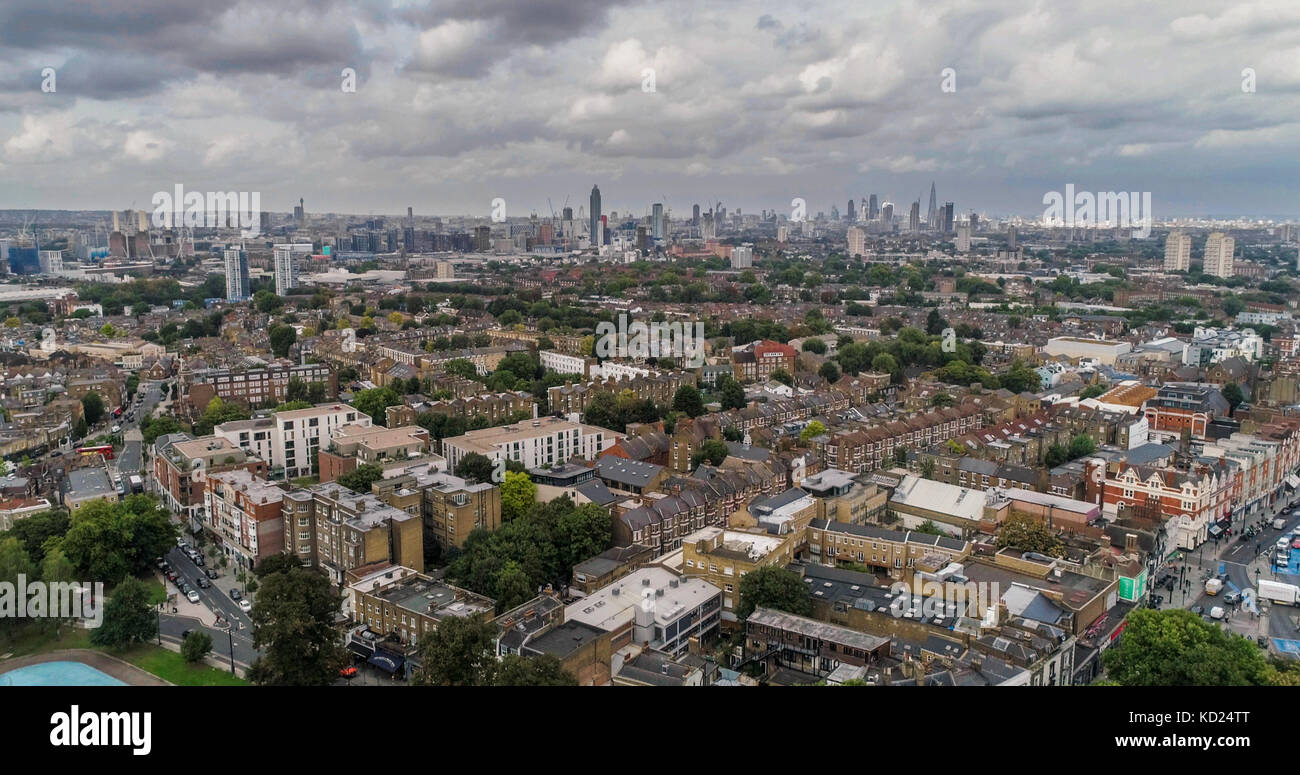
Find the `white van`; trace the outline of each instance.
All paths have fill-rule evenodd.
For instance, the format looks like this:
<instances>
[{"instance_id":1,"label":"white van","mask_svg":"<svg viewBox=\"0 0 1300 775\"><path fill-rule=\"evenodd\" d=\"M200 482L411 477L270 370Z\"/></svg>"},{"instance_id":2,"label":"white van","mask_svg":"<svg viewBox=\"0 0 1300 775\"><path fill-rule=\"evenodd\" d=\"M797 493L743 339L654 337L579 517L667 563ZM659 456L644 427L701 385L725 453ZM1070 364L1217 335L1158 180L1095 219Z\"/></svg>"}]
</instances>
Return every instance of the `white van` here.
<instances>
[{"instance_id":1,"label":"white van","mask_svg":"<svg viewBox=\"0 0 1300 775\"><path fill-rule=\"evenodd\" d=\"M1219 606L1215 606L1210 609L1209 615L1214 619L1219 620L1223 619L1225 615L1225 609Z\"/></svg>"},{"instance_id":2,"label":"white van","mask_svg":"<svg viewBox=\"0 0 1300 775\"><path fill-rule=\"evenodd\" d=\"M1285 528L1286 521L1283 517L1279 516L1273 519L1272 525L1274 529L1281 529Z\"/></svg>"}]
</instances>

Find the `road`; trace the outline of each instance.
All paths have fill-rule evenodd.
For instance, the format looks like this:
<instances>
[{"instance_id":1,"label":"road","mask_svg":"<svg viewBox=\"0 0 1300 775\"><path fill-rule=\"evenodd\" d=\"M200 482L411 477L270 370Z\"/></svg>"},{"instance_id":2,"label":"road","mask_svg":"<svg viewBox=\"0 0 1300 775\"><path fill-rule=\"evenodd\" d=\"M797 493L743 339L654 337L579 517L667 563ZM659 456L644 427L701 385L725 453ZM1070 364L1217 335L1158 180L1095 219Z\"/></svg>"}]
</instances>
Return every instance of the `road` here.
<instances>
[{"instance_id":1,"label":"road","mask_svg":"<svg viewBox=\"0 0 1300 775\"><path fill-rule=\"evenodd\" d=\"M205 575L202 569L197 566L178 548L174 548L165 556L172 569L176 570L197 592L200 598L200 603L218 616L221 620L235 623L237 632L241 629L246 633L251 633L251 619L239 609L238 605L229 595L230 589L240 586L232 574L227 571L217 571L221 574L208 589L200 588L196 582L197 577Z\"/></svg>"},{"instance_id":2,"label":"road","mask_svg":"<svg viewBox=\"0 0 1300 775\"><path fill-rule=\"evenodd\" d=\"M127 414L134 412L134 419L120 421L123 438L123 449L115 462L117 471L120 475L125 476L140 473L143 467L143 442L139 427L144 418L161 402L162 396L159 382L150 382L139 385L143 399L141 404L127 410Z\"/></svg>"}]
</instances>

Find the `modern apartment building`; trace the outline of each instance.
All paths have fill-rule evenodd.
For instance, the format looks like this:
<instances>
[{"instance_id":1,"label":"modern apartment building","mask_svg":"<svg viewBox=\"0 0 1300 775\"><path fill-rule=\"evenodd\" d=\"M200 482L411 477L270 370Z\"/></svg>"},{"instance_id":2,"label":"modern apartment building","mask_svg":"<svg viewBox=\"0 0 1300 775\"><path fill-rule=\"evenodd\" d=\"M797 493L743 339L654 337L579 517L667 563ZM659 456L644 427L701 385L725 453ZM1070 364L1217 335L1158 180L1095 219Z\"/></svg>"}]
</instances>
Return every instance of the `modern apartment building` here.
<instances>
[{"instance_id":1,"label":"modern apartment building","mask_svg":"<svg viewBox=\"0 0 1300 775\"><path fill-rule=\"evenodd\" d=\"M501 491L499 487L486 483L473 483L424 463L410 467L405 473L385 478L374 484L372 488L376 496L386 503L409 513L418 513L422 519L426 535L435 539L443 548L462 547L472 531L477 528L493 531L501 525Z\"/></svg>"},{"instance_id":2,"label":"modern apartment building","mask_svg":"<svg viewBox=\"0 0 1300 775\"><path fill-rule=\"evenodd\" d=\"M252 569L263 559L283 552L285 531L282 516L282 502L284 491L269 481L247 470L238 469L210 474L207 479L205 495L206 505L203 521L204 529L214 540L215 544L237 568Z\"/></svg>"},{"instance_id":3,"label":"modern apartment building","mask_svg":"<svg viewBox=\"0 0 1300 775\"><path fill-rule=\"evenodd\" d=\"M686 652L693 637L705 641L718 633L721 621L722 593L719 588L699 578L682 577L664 568L655 566L638 570L568 606L565 611L564 622L578 622L612 634L611 647L613 651L635 642L675 656Z\"/></svg>"},{"instance_id":4,"label":"modern apartment building","mask_svg":"<svg viewBox=\"0 0 1300 775\"><path fill-rule=\"evenodd\" d=\"M442 439L443 452L450 470L454 470L464 456L472 452L491 458L518 462L528 469L565 462L574 457L594 460L605 450L626 436L608 429L578 423L555 417L543 417L524 422L473 431L460 436Z\"/></svg>"},{"instance_id":5,"label":"modern apartment building","mask_svg":"<svg viewBox=\"0 0 1300 775\"><path fill-rule=\"evenodd\" d=\"M346 586L353 621L384 638L393 637L405 647L417 646L421 637L436 629L439 621L449 616L468 617L494 612L495 604L490 598L437 581L409 567L386 565L362 574L351 574L356 579Z\"/></svg>"},{"instance_id":6,"label":"modern apartment building","mask_svg":"<svg viewBox=\"0 0 1300 775\"><path fill-rule=\"evenodd\" d=\"M274 478L292 479L312 475L316 472L318 452L323 446L327 448L331 439L344 425L371 426L371 418L347 404L322 404L311 408L278 412L269 417L225 423L214 428L215 434L237 446L269 461Z\"/></svg>"},{"instance_id":7,"label":"modern apartment building","mask_svg":"<svg viewBox=\"0 0 1300 775\"><path fill-rule=\"evenodd\" d=\"M332 481L362 465L406 460L419 457L430 449L430 437L428 431L421 426L391 427L347 424L336 429L326 445L318 451L319 477L322 482Z\"/></svg>"},{"instance_id":8,"label":"modern apartment building","mask_svg":"<svg viewBox=\"0 0 1300 775\"><path fill-rule=\"evenodd\" d=\"M153 445L151 489L158 494L162 503L174 513L189 518L191 530L201 530L205 505L206 479L210 474L235 469L243 469L262 476L266 475L267 465L264 459L249 453L227 439L216 436L194 438L184 433L159 436Z\"/></svg>"}]
</instances>

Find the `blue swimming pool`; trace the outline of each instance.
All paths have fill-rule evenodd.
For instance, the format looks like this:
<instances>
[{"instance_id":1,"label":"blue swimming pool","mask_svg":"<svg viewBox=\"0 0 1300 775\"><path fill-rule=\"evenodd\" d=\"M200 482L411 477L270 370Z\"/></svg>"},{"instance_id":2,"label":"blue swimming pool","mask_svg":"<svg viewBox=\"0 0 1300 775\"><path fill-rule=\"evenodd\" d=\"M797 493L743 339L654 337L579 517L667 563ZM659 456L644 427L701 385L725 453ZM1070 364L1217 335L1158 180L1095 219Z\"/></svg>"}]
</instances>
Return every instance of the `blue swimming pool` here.
<instances>
[{"instance_id":1,"label":"blue swimming pool","mask_svg":"<svg viewBox=\"0 0 1300 775\"><path fill-rule=\"evenodd\" d=\"M123 686L125 683L83 663L70 661L57 661L31 665L0 674L0 687L9 686Z\"/></svg>"}]
</instances>

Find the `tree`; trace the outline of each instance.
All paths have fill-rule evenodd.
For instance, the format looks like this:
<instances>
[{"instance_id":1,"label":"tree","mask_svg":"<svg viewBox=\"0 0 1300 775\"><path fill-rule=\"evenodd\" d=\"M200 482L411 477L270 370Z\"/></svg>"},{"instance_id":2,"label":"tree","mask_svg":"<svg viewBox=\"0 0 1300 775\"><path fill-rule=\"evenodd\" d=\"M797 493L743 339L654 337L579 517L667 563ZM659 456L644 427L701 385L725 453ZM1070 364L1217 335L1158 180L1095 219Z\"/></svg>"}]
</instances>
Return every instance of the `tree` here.
<instances>
[{"instance_id":1,"label":"tree","mask_svg":"<svg viewBox=\"0 0 1300 775\"><path fill-rule=\"evenodd\" d=\"M257 564L253 571L254 575L260 578L264 578L277 573L287 572L295 568L303 567L301 562L296 556L286 553L280 553L266 558Z\"/></svg>"},{"instance_id":2,"label":"tree","mask_svg":"<svg viewBox=\"0 0 1300 775\"><path fill-rule=\"evenodd\" d=\"M714 466L720 466L729 453L724 442L714 439L706 439L692 457L691 466L697 466L704 462Z\"/></svg>"},{"instance_id":3,"label":"tree","mask_svg":"<svg viewBox=\"0 0 1300 775\"><path fill-rule=\"evenodd\" d=\"M379 387L362 390L355 394L352 404L357 410L369 416L374 424L386 427L386 407L402 405L402 398L390 387Z\"/></svg>"},{"instance_id":4,"label":"tree","mask_svg":"<svg viewBox=\"0 0 1300 775\"><path fill-rule=\"evenodd\" d=\"M904 444L899 446L895 447L893 454L894 461L897 466L905 467L907 465L908 457L908 449Z\"/></svg>"},{"instance_id":5,"label":"tree","mask_svg":"<svg viewBox=\"0 0 1300 775\"><path fill-rule=\"evenodd\" d=\"M532 657L510 654L491 666L489 684L495 686L577 686L578 682L572 675L565 671L559 659L553 655L548 654Z\"/></svg>"},{"instance_id":6,"label":"tree","mask_svg":"<svg viewBox=\"0 0 1300 775\"><path fill-rule=\"evenodd\" d=\"M371 484L383 478L383 470L379 465L371 463L361 465L352 471L338 477L337 481L342 486L359 493L371 493Z\"/></svg>"},{"instance_id":7,"label":"tree","mask_svg":"<svg viewBox=\"0 0 1300 775\"><path fill-rule=\"evenodd\" d=\"M210 653L212 646L212 638L206 631L199 629L191 632L185 638L181 646L181 654L185 661L192 664L200 662Z\"/></svg>"},{"instance_id":8,"label":"tree","mask_svg":"<svg viewBox=\"0 0 1300 775\"><path fill-rule=\"evenodd\" d=\"M1101 655L1108 677L1123 686L1225 686L1262 685L1269 682L1270 672L1267 661L1252 640L1222 630L1219 625L1207 622L1189 611L1178 609L1159 611L1139 607L1128 614L1123 637Z\"/></svg>"},{"instance_id":9,"label":"tree","mask_svg":"<svg viewBox=\"0 0 1300 775\"><path fill-rule=\"evenodd\" d=\"M471 452L462 457L455 469L455 475L473 482L491 484L495 467L493 460L479 453Z\"/></svg>"},{"instance_id":10,"label":"tree","mask_svg":"<svg viewBox=\"0 0 1300 775\"><path fill-rule=\"evenodd\" d=\"M305 381L298 377L291 377L286 388L285 398L286 402L303 401L309 401L309 392L308 385Z\"/></svg>"},{"instance_id":11,"label":"tree","mask_svg":"<svg viewBox=\"0 0 1300 775\"><path fill-rule=\"evenodd\" d=\"M290 348L297 341L297 332L293 326L285 325L274 325L268 331L269 346L273 354L277 357L283 358L288 356Z\"/></svg>"},{"instance_id":12,"label":"tree","mask_svg":"<svg viewBox=\"0 0 1300 775\"><path fill-rule=\"evenodd\" d=\"M255 307L259 312L266 313L271 313L283 306L283 300L272 292L263 288L255 293L252 300Z\"/></svg>"},{"instance_id":13,"label":"tree","mask_svg":"<svg viewBox=\"0 0 1300 775\"><path fill-rule=\"evenodd\" d=\"M90 641L95 646L120 649L151 639L157 634L157 620L148 596L148 590L142 582L133 577L127 577L113 591L104 607L102 625L91 632Z\"/></svg>"},{"instance_id":14,"label":"tree","mask_svg":"<svg viewBox=\"0 0 1300 775\"><path fill-rule=\"evenodd\" d=\"M145 417L140 424L143 442L147 446L152 446L159 436L190 431L190 426L184 425L171 415L164 415L159 417Z\"/></svg>"},{"instance_id":15,"label":"tree","mask_svg":"<svg viewBox=\"0 0 1300 775\"><path fill-rule=\"evenodd\" d=\"M931 405L935 407L947 407L952 406L956 403L954 397L947 393L941 392L935 394L931 400Z\"/></svg>"},{"instance_id":16,"label":"tree","mask_svg":"<svg viewBox=\"0 0 1300 775\"><path fill-rule=\"evenodd\" d=\"M1221 392L1224 398L1228 402L1230 409L1230 415L1234 414L1237 407L1244 401L1244 397L1242 389L1237 383L1229 382L1223 388Z\"/></svg>"},{"instance_id":17,"label":"tree","mask_svg":"<svg viewBox=\"0 0 1300 775\"><path fill-rule=\"evenodd\" d=\"M834 361L827 360L819 369L818 374L829 383L835 383L840 379L841 373L839 368Z\"/></svg>"},{"instance_id":18,"label":"tree","mask_svg":"<svg viewBox=\"0 0 1300 775\"><path fill-rule=\"evenodd\" d=\"M870 365L872 371L878 373L888 373L892 375L900 370L897 360L891 355L887 353L881 353L873 358Z\"/></svg>"},{"instance_id":19,"label":"tree","mask_svg":"<svg viewBox=\"0 0 1300 775\"><path fill-rule=\"evenodd\" d=\"M249 671L249 679L260 685L319 686L332 684L346 660L346 654L333 623L340 606L340 598L332 589L329 577L308 568L297 567L265 576L252 609L254 644L261 652Z\"/></svg>"},{"instance_id":20,"label":"tree","mask_svg":"<svg viewBox=\"0 0 1300 775\"><path fill-rule=\"evenodd\" d=\"M421 638L419 646L422 668L414 675L413 684L425 686L481 686L495 662L495 648L496 628L490 621L480 618L467 618L451 616L443 618L436 629Z\"/></svg>"},{"instance_id":21,"label":"tree","mask_svg":"<svg viewBox=\"0 0 1300 775\"><path fill-rule=\"evenodd\" d=\"M535 597L528 575L516 561L507 561L497 576L497 612L501 613L520 605Z\"/></svg>"},{"instance_id":22,"label":"tree","mask_svg":"<svg viewBox=\"0 0 1300 775\"><path fill-rule=\"evenodd\" d=\"M998 548L1010 547L1024 551L1031 551L1055 557L1060 555L1063 550L1063 546L1059 538L1046 525L1027 515L1013 513L1002 525L997 533L996 544Z\"/></svg>"},{"instance_id":23,"label":"tree","mask_svg":"<svg viewBox=\"0 0 1300 775\"><path fill-rule=\"evenodd\" d=\"M235 402L226 402L218 397L213 397L209 402L193 427L194 435L201 436L211 435L215 426L232 421L249 419L252 415L247 407Z\"/></svg>"},{"instance_id":24,"label":"tree","mask_svg":"<svg viewBox=\"0 0 1300 775\"><path fill-rule=\"evenodd\" d=\"M948 327L948 323L937 310L931 310L927 318L926 327L926 333L931 336L935 336L940 335L943 330Z\"/></svg>"},{"instance_id":25,"label":"tree","mask_svg":"<svg viewBox=\"0 0 1300 775\"><path fill-rule=\"evenodd\" d=\"M527 473L507 471L504 475L504 480L501 485L501 512L503 521L510 521L522 516L531 508L536 501L536 497L538 490L537 486L532 482Z\"/></svg>"},{"instance_id":26,"label":"tree","mask_svg":"<svg viewBox=\"0 0 1300 775\"><path fill-rule=\"evenodd\" d=\"M105 411L105 406L103 400L97 392L90 392L82 397L83 415L88 425L93 426L103 419Z\"/></svg>"},{"instance_id":27,"label":"tree","mask_svg":"<svg viewBox=\"0 0 1300 775\"><path fill-rule=\"evenodd\" d=\"M721 394L721 405L724 410L737 409L744 409L747 405L744 388L740 383L730 376L723 375L718 378L718 384Z\"/></svg>"},{"instance_id":28,"label":"tree","mask_svg":"<svg viewBox=\"0 0 1300 775\"><path fill-rule=\"evenodd\" d=\"M1068 453L1071 460L1091 454L1096 450L1096 444L1094 439L1088 434L1081 433L1073 437L1068 448Z\"/></svg>"},{"instance_id":29,"label":"tree","mask_svg":"<svg viewBox=\"0 0 1300 775\"><path fill-rule=\"evenodd\" d=\"M770 377L774 381L779 382L790 387L793 383L793 378L788 371L782 368L777 368L771 372Z\"/></svg>"},{"instance_id":30,"label":"tree","mask_svg":"<svg viewBox=\"0 0 1300 775\"><path fill-rule=\"evenodd\" d=\"M735 609L736 616L741 620L746 620L757 607L771 608L802 616L811 616L813 607L806 586L798 572L775 566L764 566L748 573L740 581L740 603Z\"/></svg>"},{"instance_id":31,"label":"tree","mask_svg":"<svg viewBox=\"0 0 1300 775\"><path fill-rule=\"evenodd\" d=\"M813 420L800 432L800 439L802 443L807 444L809 440L826 432L826 428L822 422L818 420Z\"/></svg>"},{"instance_id":32,"label":"tree","mask_svg":"<svg viewBox=\"0 0 1300 775\"><path fill-rule=\"evenodd\" d=\"M682 412L693 418L697 417L705 413L703 401L698 390L693 385L683 385L675 392L672 404L672 408L677 411Z\"/></svg>"},{"instance_id":33,"label":"tree","mask_svg":"<svg viewBox=\"0 0 1300 775\"><path fill-rule=\"evenodd\" d=\"M11 529L0 533L0 541L10 538L16 538L33 562L40 563L44 560L46 541L63 537L67 532L71 524L69 513L63 509L55 509L35 514L15 521Z\"/></svg>"},{"instance_id":34,"label":"tree","mask_svg":"<svg viewBox=\"0 0 1300 775\"><path fill-rule=\"evenodd\" d=\"M1044 462L1047 467L1052 468L1059 466L1069 461L1069 449L1065 445L1058 443L1053 443L1047 450L1044 456Z\"/></svg>"},{"instance_id":35,"label":"tree","mask_svg":"<svg viewBox=\"0 0 1300 775\"><path fill-rule=\"evenodd\" d=\"M132 495L119 502L99 500L85 504L72 516L70 528L62 539L50 542L46 548L59 548L73 564L90 578L110 585L119 583L128 576L150 572L155 557L163 555L174 546L176 529L165 508L160 507L154 495Z\"/></svg>"}]
</instances>

